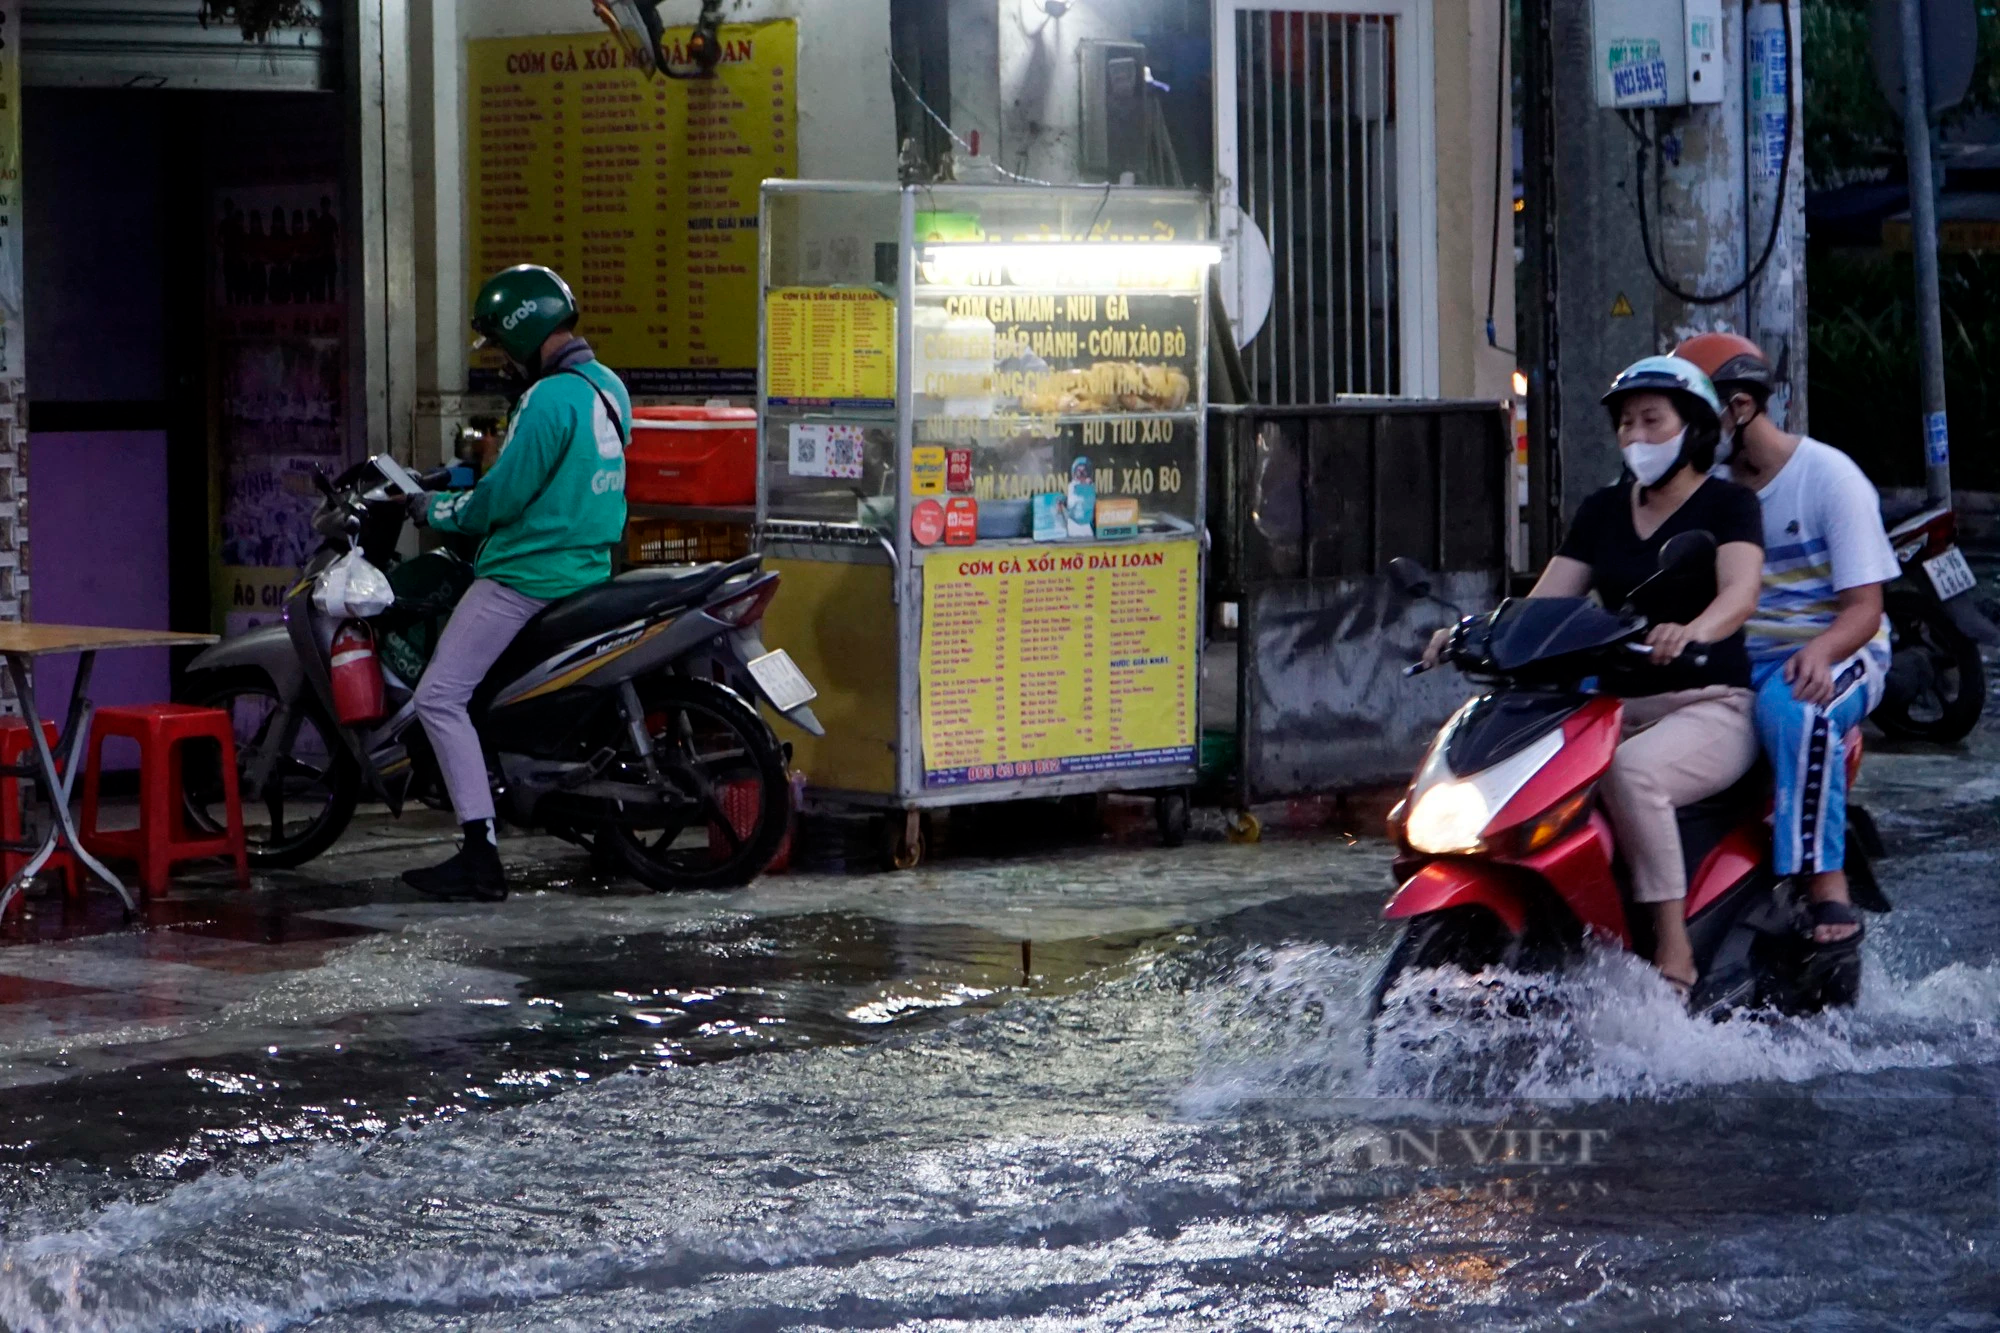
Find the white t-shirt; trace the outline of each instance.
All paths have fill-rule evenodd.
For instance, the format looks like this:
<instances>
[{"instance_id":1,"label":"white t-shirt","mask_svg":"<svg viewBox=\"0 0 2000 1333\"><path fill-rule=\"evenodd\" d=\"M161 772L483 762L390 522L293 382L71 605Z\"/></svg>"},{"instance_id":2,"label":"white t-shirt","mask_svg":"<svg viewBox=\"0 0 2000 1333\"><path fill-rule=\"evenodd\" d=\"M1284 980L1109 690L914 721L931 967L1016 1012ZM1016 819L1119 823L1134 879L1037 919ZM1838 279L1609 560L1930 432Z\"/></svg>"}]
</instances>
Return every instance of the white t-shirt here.
<instances>
[{"instance_id":1,"label":"white t-shirt","mask_svg":"<svg viewBox=\"0 0 2000 1333\"><path fill-rule=\"evenodd\" d=\"M1901 572L1881 520L1879 495L1860 468L1843 451L1806 437L1791 458L1757 493L1763 508L1765 563L1759 607L1745 628L1753 669L1785 660L1805 642L1826 630L1838 615L1837 593L1853 587L1892 581ZM1889 633L1886 617L1879 633L1862 649L1886 669L1889 656Z\"/></svg>"}]
</instances>

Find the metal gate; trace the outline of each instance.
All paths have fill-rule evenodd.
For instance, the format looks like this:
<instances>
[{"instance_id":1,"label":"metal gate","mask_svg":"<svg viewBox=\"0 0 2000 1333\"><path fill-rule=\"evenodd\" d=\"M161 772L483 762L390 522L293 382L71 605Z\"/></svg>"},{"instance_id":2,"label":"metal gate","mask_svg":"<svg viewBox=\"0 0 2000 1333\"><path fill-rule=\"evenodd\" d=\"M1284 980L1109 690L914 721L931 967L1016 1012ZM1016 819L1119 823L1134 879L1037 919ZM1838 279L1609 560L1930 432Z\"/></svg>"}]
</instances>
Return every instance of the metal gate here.
<instances>
[{"instance_id":1,"label":"metal gate","mask_svg":"<svg viewBox=\"0 0 2000 1333\"><path fill-rule=\"evenodd\" d=\"M1227 246L1269 244L1273 285L1269 316L1242 355L1256 400L1267 405L1321 404L1351 394L1427 397L1437 394L1434 111L1431 0L1298 0L1276 7L1253 0L1216 0L1215 13L1219 230Z\"/></svg>"},{"instance_id":2,"label":"metal gate","mask_svg":"<svg viewBox=\"0 0 2000 1333\"><path fill-rule=\"evenodd\" d=\"M1464 698L1466 687L1455 671L1403 677L1432 630L1456 617L1436 602L1414 602L1383 575L1392 557L1411 556L1433 571L1437 596L1468 612L1491 607L1504 581L1510 414L1499 402L1433 400L1343 403L1316 407L1233 407L1212 409L1210 430L1211 528L1217 535L1210 568L1211 594L1238 602L1238 799L1243 805L1305 793L1338 790L1406 776L1436 728Z\"/></svg>"},{"instance_id":3,"label":"metal gate","mask_svg":"<svg viewBox=\"0 0 2000 1333\"><path fill-rule=\"evenodd\" d=\"M203 22L200 0L27 0L22 9L22 82L27 85L114 88L190 88L277 91L321 91L341 88L344 4L308 0L306 25L276 30L264 41L245 41L236 21Z\"/></svg>"}]
</instances>

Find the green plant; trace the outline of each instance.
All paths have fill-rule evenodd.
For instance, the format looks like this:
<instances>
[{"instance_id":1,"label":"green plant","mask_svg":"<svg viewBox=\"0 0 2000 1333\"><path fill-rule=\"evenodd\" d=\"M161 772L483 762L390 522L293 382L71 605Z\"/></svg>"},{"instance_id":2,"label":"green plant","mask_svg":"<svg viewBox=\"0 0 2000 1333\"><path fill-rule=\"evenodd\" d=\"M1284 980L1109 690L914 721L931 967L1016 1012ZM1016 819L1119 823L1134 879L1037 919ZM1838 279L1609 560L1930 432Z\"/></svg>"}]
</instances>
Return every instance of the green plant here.
<instances>
[{"instance_id":1,"label":"green plant","mask_svg":"<svg viewBox=\"0 0 2000 1333\"><path fill-rule=\"evenodd\" d=\"M1804 85L1804 147L1808 189L1824 189L1880 176L1901 166L1903 147L1901 122L1877 86L1872 63L1869 0L1804 0L1801 7ZM1943 117L1946 129L1967 117L2000 109L2000 4L1982 2L1978 8L1980 55L1970 90L1963 102Z\"/></svg>"},{"instance_id":2,"label":"green plant","mask_svg":"<svg viewBox=\"0 0 2000 1333\"><path fill-rule=\"evenodd\" d=\"M1921 486L1924 474L1912 266L1908 255L1814 249L1809 259L1810 410L1814 433L1852 454L1878 485ZM1948 409L1952 432L1953 483L1959 489L2000 490L2000 381L1990 371L2000 360L2000 254L1948 254L1940 257Z\"/></svg>"}]
</instances>

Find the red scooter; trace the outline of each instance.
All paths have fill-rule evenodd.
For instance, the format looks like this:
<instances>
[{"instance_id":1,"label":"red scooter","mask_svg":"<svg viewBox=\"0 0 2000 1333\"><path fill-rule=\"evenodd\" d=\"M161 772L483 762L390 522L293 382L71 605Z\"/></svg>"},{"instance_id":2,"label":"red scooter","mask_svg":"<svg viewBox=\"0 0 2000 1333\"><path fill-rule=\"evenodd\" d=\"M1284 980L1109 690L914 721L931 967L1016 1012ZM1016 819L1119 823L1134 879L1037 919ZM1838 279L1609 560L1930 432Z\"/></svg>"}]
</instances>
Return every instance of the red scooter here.
<instances>
[{"instance_id":1,"label":"red scooter","mask_svg":"<svg viewBox=\"0 0 2000 1333\"><path fill-rule=\"evenodd\" d=\"M1509 599L1488 615L1464 618L1453 631L1445 657L1490 691L1464 705L1442 728L1390 822L1399 886L1384 916L1407 923L1374 989L1373 1015L1408 972L1441 968L1549 970L1576 956L1589 934L1647 957L1654 946L1646 914L1633 908L1627 876L1596 793L1621 737L1622 700L1594 689L1595 677L1646 669L1648 619L1637 611L1609 612L1586 598ZM1854 1003L1860 993L1860 952L1855 945L1818 946L1811 939L1803 886L1770 870L1769 773L1761 764L1730 789L1678 811L1689 879L1687 921L1700 978L1689 1007L1697 1014L1766 1007L1793 1014ZM1850 803L1846 863L1857 907L1888 911L1869 861L1881 851L1868 813ZM1715 543L1708 533L1676 536L1662 552L1660 580L1713 569ZM1398 562L1391 573L1413 597L1429 597L1429 577L1411 562ZM1860 763L1859 735L1850 734L1846 753L1850 784ZM1632 599L1644 606L1647 584Z\"/></svg>"}]
</instances>

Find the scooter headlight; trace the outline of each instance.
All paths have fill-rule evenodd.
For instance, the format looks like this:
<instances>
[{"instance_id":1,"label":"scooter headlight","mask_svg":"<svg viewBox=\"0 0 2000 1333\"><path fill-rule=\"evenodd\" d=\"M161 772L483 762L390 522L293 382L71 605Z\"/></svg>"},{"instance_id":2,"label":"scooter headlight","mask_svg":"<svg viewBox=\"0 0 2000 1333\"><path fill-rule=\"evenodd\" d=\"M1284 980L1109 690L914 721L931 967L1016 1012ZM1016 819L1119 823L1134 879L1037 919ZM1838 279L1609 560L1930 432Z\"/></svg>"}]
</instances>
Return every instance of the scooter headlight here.
<instances>
[{"instance_id":1,"label":"scooter headlight","mask_svg":"<svg viewBox=\"0 0 2000 1333\"><path fill-rule=\"evenodd\" d=\"M1416 800L1409 811L1404 834L1413 850L1432 855L1466 854L1482 850L1481 835L1493 815L1486 798L1473 781L1449 780L1430 786Z\"/></svg>"}]
</instances>

